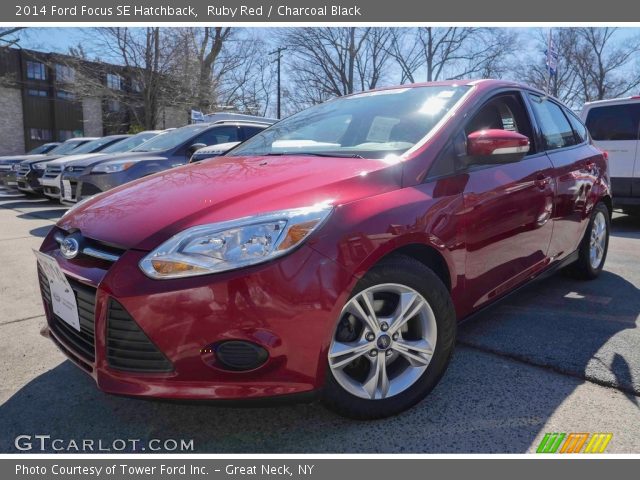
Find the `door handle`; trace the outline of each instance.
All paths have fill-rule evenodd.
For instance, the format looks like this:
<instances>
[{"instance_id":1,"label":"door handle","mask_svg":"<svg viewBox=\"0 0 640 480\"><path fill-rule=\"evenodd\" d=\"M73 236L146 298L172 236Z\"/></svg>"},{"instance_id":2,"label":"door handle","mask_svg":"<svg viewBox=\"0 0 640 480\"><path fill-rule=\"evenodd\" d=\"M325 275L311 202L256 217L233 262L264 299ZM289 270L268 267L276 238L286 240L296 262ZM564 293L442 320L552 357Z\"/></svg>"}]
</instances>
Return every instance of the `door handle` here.
<instances>
[{"instance_id":1,"label":"door handle","mask_svg":"<svg viewBox=\"0 0 640 480\"><path fill-rule=\"evenodd\" d=\"M539 173L536 178L535 182L534 182L536 186L542 190L546 189L547 187L551 182L551 177L548 176L542 173Z\"/></svg>"}]
</instances>

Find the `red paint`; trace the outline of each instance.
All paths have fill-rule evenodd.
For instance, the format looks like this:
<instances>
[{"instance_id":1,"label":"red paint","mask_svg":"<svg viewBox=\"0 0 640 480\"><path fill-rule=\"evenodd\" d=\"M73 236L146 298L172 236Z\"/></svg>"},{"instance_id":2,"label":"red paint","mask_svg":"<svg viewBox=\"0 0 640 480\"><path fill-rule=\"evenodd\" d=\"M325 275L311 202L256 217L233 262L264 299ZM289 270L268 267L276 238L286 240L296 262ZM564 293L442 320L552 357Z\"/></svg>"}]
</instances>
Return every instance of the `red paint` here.
<instances>
[{"instance_id":1,"label":"red paint","mask_svg":"<svg viewBox=\"0 0 640 480\"><path fill-rule=\"evenodd\" d=\"M523 90L524 86L506 82L479 81L445 124L402 162L391 165L378 160L300 156L227 158L177 168L125 185L84 204L57 223L64 230L78 229L87 237L119 246L127 251L113 266L99 261L61 258L50 233L40 249L55 256L67 274L98 288L96 308L96 360L91 373L100 388L110 393L175 398L247 398L305 392L322 388L326 367L326 353L340 310L359 278L383 257L396 251L413 252L420 250L443 265L457 314L460 320L542 272L577 249L594 204L610 195L606 156L590 144L528 156L518 162L478 167L429 181L428 169L473 110L500 89ZM324 226L299 249L273 262L229 272L179 280L153 281L142 274L137 264L146 253L174 234L190 226L307 205L329 200L337 207ZM116 298L176 368L173 374L133 374L110 370L105 359L106 304L110 296ZM256 342L269 352L267 363L252 371L240 373L218 369L203 348L223 339L244 339ZM524 140L507 132L500 134L509 147Z\"/></svg>"},{"instance_id":2,"label":"red paint","mask_svg":"<svg viewBox=\"0 0 640 480\"><path fill-rule=\"evenodd\" d=\"M516 132L494 129L475 131L468 135L468 154L474 156L488 156L505 149L509 149L528 148L530 143L527 137Z\"/></svg>"}]
</instances>

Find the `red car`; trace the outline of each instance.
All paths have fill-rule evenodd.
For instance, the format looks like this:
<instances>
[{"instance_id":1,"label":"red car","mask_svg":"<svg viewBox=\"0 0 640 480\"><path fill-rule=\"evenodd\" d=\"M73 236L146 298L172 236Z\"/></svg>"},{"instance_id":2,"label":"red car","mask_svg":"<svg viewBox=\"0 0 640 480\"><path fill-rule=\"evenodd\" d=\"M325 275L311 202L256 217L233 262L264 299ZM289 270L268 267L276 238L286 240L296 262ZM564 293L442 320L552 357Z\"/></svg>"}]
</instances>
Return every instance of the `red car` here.
<instances>
[{"instance_id":1,"label":"red car","mask_svg":"<svg viewBox=\"0 0 640 480\"><path fill-rule=\"evenodd\" d=\"M384 89L347 96L311 108L279 122L219 158L158 173L83 201L64 215L44 241L39 258L41 286L47 317L46 335L107 393L179 399L244 399L317 395L335 411L352 418L374 418L397 414L423 399L443 375L454 348L457 323L532 280L567 266L584 280L597 277L606 259L612 207L606 155L592 145L586 128L568 108L537 90L516 83L486 80L438 82Z\"/></svg>"}]
</instances>

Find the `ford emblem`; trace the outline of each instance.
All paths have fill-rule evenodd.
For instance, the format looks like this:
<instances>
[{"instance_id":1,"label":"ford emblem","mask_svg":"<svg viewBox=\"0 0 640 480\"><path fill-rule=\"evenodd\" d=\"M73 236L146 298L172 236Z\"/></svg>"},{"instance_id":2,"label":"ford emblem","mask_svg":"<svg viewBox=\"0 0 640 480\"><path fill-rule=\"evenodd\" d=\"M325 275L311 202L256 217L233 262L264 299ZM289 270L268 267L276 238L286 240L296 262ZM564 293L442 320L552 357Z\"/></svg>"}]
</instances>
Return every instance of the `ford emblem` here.
<instances>
[{"instance_id":1,"label":"ford emblem","mask_svg":"<svg viewBox=\"0 0 640 480\"><path fill-rule=\"evenodd\" d=\"M70 259L75 258L79 253L80 247L79 243L77 239L72 237L66 237L60 245L60 250L62 254L65 258Z\"/></svg>"}]
</instances>

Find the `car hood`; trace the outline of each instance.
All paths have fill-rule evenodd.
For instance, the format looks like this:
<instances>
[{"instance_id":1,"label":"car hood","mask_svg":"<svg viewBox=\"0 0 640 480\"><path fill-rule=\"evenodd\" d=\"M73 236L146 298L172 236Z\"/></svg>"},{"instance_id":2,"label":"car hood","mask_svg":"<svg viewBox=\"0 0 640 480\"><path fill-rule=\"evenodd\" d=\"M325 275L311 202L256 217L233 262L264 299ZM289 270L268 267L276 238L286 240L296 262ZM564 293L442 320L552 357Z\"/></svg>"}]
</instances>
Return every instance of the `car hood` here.
<instances>
[{"instance_id":1,"label":"car hood","mask_svg":"<svg viewBox=\"0 0 640 480\"><path fill-rule=\"evenodd\" d=\"M61 155L51 155L53 156L45 155L41 155L43 156L38 156L38 158L30 158L22 161L21 163L26 164L33 164L43 162L48 162L59 159L60 158L67 158Z\"/></svg>"},{"instance_id":2,"label":"car hood","mask_svg":"<svg viewBox=\"0 0 640 480\"><path fill-rule=\"evenodd\" d=\"M86 167L114 160L129 160L133 161L156 160L166 160L167 157L155 155L149 152L122 152L124 153L110 154L102 154L98 157L85 158L74 161L73 166L84 166Z\"/></svg>"},{"instance_id":3,"label":"car hood","mask_svg":"<svg viewBox=\"0 0 640 480\"><path fill-rule=\"evenodd\" d=\"M35 155L26 155L8 156L4 156L0 157L0 164L5 164L9 163L11 164L21 162L27 160L32 160L36 161L41 160L46 160L46 155L42 154L37 154Z\"/></svg>"},{"instance_id":4,"label":"car hood","mask_svg":"<svg viewBox=\"0 0 640 480\"><path fill-rule=\"evenodd\" d=\"M58 226L66 230L78 229L87 237L123 247L150 250L180 231L191 226L234 219L256 214L291 208L304 207L326 202L338 205L398 188L401 183L402 164L369 159L302 156L243 157L218 157L217 161L186 165L152 175L126 184L92 198L70 211L58 222Z\"/></svg>"},{"instance_id":5,"label":"car hood","mask_svg":"<svg viewBox=\"0 0 640 480\"><path fill-rule=\"evenodd\" d=\"M71 163L76 164L76 162L81 162L87 160L91 160L95 161L97 157L105 156L107 154L101 153L90 153L88 154L72 155L64 156L52 161L48 162L47 161L47 165L65 165Z\"/></svg>"}]
</instances>

